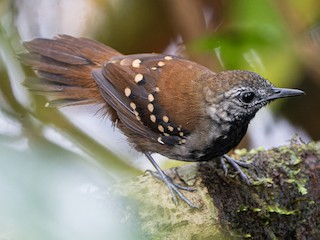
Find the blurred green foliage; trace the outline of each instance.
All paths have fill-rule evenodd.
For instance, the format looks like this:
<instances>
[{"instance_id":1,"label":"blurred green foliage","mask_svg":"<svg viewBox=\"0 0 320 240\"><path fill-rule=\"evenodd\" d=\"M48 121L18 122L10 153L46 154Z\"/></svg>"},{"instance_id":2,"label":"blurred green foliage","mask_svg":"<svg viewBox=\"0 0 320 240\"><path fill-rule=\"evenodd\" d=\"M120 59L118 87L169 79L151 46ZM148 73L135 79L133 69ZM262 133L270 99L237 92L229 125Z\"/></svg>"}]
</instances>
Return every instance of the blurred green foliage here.
<instances>
[{"instance_id":1,"label":"blurred green foliage","mask_svg":"<svg viewBox=\"0 0 320 240\"><path fill-rule=\"evenodd\" d=\"M292 80L298 81L298 77L294 77L298 72L297 57L294 53L289 31L286 29L277 9L274 6L271 1L261 0L263 1L247 1L251 4L245 4L240 0L235 0L232 4L228 5L227 18L227 23L222 27L221 31L211 33L210 35L199 40L195 45L204 51L217 50L219 54L220 61L223 65L223 69L239 69L255 71L269 79L276 85L284 85L288 86L293 85Z\"/></svg>"}]
</instances>

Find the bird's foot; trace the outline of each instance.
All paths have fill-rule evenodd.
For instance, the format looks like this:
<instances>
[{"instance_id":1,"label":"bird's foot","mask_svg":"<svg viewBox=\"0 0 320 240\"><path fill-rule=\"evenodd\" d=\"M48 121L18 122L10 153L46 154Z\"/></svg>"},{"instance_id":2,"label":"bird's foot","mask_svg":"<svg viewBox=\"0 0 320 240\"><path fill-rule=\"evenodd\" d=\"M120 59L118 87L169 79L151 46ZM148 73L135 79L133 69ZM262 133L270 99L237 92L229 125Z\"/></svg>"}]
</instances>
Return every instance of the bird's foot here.
<instances>
[{"instance_id":1,"label":"bird's foot","mask_svg":"<svg viewBox=\"0 0 320 240\"><path fill-rule=\"evenodd\" d=\"M169 189L170 192L173 200L176 205L178 204L178 198L179 198L185 202L191 207L193 208L197 208L194 204L190 202L190 200L179 190L182 190L192 192L196 190L196 188L191 187L183 186L174 182L171 177L170 177L164 173L163 174L163 175L157 172L155 172L149 171L153 177L160 180L166 184Z\"/></svg>"},{"instance_id":2,"label":"bird's foot","mask_svg":"<svg viewBox=\"0 0 320 240\"><path fill-rule=\"evenodd\" d=\"M247 175L242 171L241 167L248 168L250 165L250 163L246 163L239 161L236 160L230 157L226 154L224 154L220 159L222 167L226 176L228 173L228 169L226 165L226 162L239 173L240 177L246 184L250 185L250 181Z\"/></svg>"},{"instance_id":3,"label":"bird's foot","mask_svg":"<svg viewBox=\"0 0 320 240\"><path fill-rule=\"evenodd\" d=\"M197 190L194 188L190 187L182 186L174 182L171 177L170 177L164 173L161 169L156 163L149 153L144 154L147 156L149 160L153 165L156 168L157 172L151 172L152 175L156 178L164 182L167 186L168 187L171 194L173 200L176 205L178 204L178 198L179 198L189 205L192 208L197 208L184 194L179 191L183 190L191 192Z\"/></svg>"}]
</instances>

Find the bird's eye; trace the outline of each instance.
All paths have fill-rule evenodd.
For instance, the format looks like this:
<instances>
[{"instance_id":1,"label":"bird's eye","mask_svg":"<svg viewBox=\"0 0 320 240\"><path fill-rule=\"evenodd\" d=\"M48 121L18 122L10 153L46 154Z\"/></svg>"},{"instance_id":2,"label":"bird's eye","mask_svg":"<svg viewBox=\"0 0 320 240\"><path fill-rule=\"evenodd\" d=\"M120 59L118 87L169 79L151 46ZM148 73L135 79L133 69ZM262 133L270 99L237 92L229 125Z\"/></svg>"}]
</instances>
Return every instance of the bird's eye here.
<instances>
[{"instance_id":1,"label":"bird's eye","mask_svg":"<svg viewBox=\"0 0 320 240\"><path fill-rule=\"evenodd\" d=\"M252 102L253 98L254 100L255 94L252 92L245 92L241 94L240 99L242 102L247 104L251 102Z\"/></svg>"}]
</instances>

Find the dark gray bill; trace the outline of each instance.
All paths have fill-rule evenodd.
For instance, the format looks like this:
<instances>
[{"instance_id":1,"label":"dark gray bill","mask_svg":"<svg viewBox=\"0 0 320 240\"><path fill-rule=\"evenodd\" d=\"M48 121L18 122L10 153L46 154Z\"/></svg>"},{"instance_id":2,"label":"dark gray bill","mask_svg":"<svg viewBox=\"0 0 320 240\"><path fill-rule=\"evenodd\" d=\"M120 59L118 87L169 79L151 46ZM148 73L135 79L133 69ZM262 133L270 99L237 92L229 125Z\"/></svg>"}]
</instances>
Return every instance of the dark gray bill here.
<instances>
[{"instance_id":1,"label":"dark gray bill","mask_svg":"<svg viewBox=\"0 0 320 240\"><path fill-rule=\"evenodd\" d=\"M272 94L265 99L266 100L268 101L281 98L291 97L296 96L305 95L304 91L296 89L278 88L273 88L273 94Z\"/></svg>"}]
</instances>

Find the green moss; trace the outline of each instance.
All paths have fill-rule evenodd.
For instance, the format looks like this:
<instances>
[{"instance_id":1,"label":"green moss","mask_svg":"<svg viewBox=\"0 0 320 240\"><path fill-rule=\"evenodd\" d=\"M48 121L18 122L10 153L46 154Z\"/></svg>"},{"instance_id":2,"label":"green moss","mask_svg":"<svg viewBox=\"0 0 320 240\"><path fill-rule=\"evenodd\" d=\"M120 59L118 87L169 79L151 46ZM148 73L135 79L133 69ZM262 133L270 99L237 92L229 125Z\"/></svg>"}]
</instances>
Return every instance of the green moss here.
<instances>
[{"instance_id":1,"label":"green moss","mask_svg":"<svg viewBox=\"0 0 320 240\"><path fill-rule=\"evenodd\" d=\"M244 149L237 149L234 151L236 155L239 155L240 157L246 155L248 153L247 149L243 148Z\"/></svg>"},{"instance_id":2,"label":"green moss","mask_svg":"<svg viewBox=\"0 0 320 240\"><path fill-rule=\"evenodd\" d=\"M271 178L261 178L257 180L251 182L252 185L257 185L255 186L262 185L273 184L273 179Z\"/></svg>"},{"instance_id":3,"label":"green moss","mask_svg":"<svg viewBox=\"0 0 320 240\"><path fill-rule=\"evenodd\" d=\"M236 211L241 212L248 211L248 206L240 206L238 210Z\"/></svg>"},{"instance_id":4,"label":"green moss","mask_svg":"<svg viewBox=\"0 0 320 240\"><path fill-rule=\"evenodd\" d=\"M300 185L298 182L297 184L299 192L303 195L306 195L308 192L306 187L304 186L306 185Z\"/></svg>"},{"instance_id":5,"label":"green moss","mask_svg":"<svg viewBox=\"0 0 320 240\"><path fill-rule=\"evenodd\" d=\"M252 167L243 170L249 177L251 181L251 185L249 186L242 184L241 180L231 175L224 178L224 182L228 182L228 178L232 178L228 184L223 184L219 185L213 176L210 180L206 175L206 184L213 199L216 204L223 203L223 212L220 212L221 218L226 218L231 224L233 229L237 229L242 232L242 236L247 236L253 239L273 239L296 238L297 234L305 231L305 228L312 229L316 233L310 232L303 234L320 234L320 221L316 213L320 211L319 183L320 175L320 145L315 143L303 144L298 143L293 139L290 145L265 151L262 150L248 151L243 150L235 152L235 158L245 161L252 161ZM220 178L223 178L223 172L219 173L217 169L211 171L217 171Z\"/></svg>"},{"instance_id":6,"label":"green moss","mask_svg":"<svg viewBox=\"0 0 320 240\"><path fill-rule=\"evenodd\" d=\"M253 210L252 208L253 212L261 212L263 210L260 208L253 208Z\"/></svg>"},{"instance_id":7,"label":"green moss","mask_svg":"<svg viewBox=\"0 0 320 240\"><path fill-rule=\"evenodd\" d=\"M251 149L249 152L249 154L257 154L257 153L265 150L264 147L257 147L259 148Z\"/></svg>"},{"instance_id":8,"label":"green moss","mask_svg":"<svg viewBox=\"0 0 320 240\"><path fill-rule=\"evenodd\" d=\"M245 234L244 233L244 238L251 238L253 236L249 233Z\"/></svg>"},{"instance_id":9,"label":"green moss","mask_svg":"<svg viewBox=\"0 0 320 240\"><path fill-rule=\"evenodd\" d=\"M289 215L296 214L296 211L291 211L284 208L280 208L279 206L275 205L271 206L273 205L269 205L268 207L267 205L267 209L269 212L276 213L284 215Z\"/></svg>"}]
</instances>

